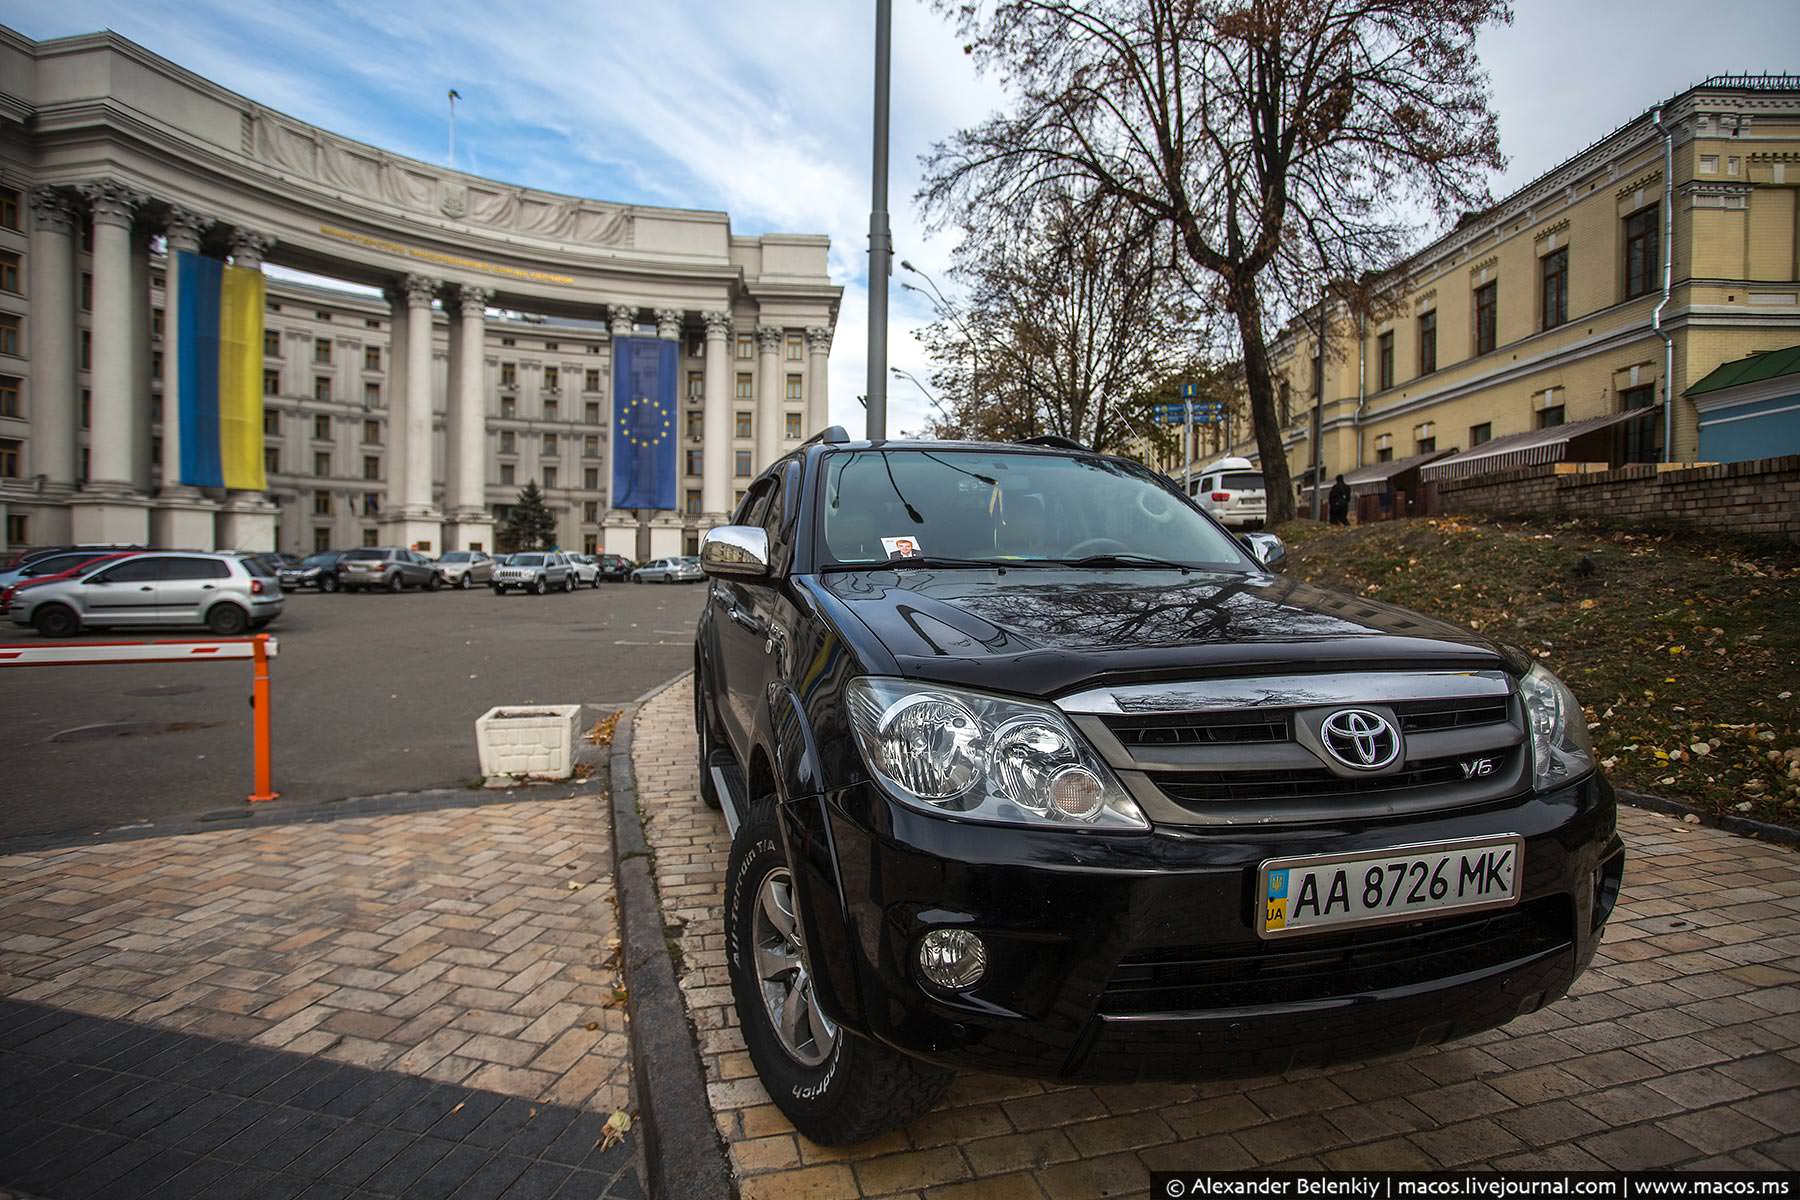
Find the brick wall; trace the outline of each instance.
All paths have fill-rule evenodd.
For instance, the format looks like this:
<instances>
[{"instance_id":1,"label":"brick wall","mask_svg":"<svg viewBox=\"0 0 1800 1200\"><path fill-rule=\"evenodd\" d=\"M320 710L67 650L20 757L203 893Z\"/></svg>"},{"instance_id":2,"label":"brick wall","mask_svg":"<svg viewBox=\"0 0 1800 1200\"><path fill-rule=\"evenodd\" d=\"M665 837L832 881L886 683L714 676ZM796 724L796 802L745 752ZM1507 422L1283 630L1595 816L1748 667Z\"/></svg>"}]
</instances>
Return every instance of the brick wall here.
<instances>
[{"instance_id":1,"label":"brick wall","mask_svg":"<svg viewBox=\"0 0 1800 1200\"><path fill-rule=\"evenodd\" d=\"M1439 507L1443 513L1478 513L1503 516L1579 514L1634 525L1670 524L1710 528L1800 543L1800 454L1781 457L1715 465L1669 469L1653 464L1635 464L1609 470L1595 469L1593 464L1546 464L1439 483Z\"/></svg>"}]
</instances>

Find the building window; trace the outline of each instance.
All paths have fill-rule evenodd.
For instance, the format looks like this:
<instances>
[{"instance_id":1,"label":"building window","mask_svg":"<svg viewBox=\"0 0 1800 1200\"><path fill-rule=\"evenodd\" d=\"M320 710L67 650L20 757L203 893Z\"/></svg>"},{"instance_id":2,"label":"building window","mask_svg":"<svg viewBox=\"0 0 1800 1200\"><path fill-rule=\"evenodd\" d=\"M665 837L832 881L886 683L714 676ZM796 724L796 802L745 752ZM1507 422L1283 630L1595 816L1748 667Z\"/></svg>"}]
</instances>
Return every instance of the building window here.
<instances>
[{"instance_id":1,"label":"building window","mask_svg":"<svg viewBox=\"0 0 1800 1200\"><path fill-rule=\"evenodd\" d=\"M318 401L327 402L331 400L331 378L326 376L315 376L313 384L314 399Z\"/></svg>"},{"instance_id":2,"label":"building window","mask_svg":"<svg viewBox=\"0 0 1800 1200\"><path fill-rule=\"evenodd\" d=\"M1546 429L1561 426L1565 423L1565 407L1561 405L1555 405L1538 410L1536 417L1537 429Z\"/></svg>"},{"instance_id":3,"label":"building window","mask_svg":"<svg viewBox=\"0 0 1800 1200\"><path fill-rule=\"evenodd\" d=\"M746 479L751 477L752 470L751 466L752 460L751 452L747 450L737 450L735 454L735 478Z\"/></svg>"},{"instance_id":4,"label":"building window","mask_svg":"<svg viewBox=\"0 0 1800 1200\"><path fill-rule=\"evenodd\" d=\"M332 473L331 456L329 452L315 452L313 472L315 477L324 478L330 477Z\"/></svg>"},{"instance_id":5,"label":"building window","mask_svg":"<svg viewBox=\"0 0 1800 1200\"><path fill-rule=\"evenodd\" d=\"M0 290L17 294L20 290L20 268L21 256L15 252L0 250Z\"/></svg>"},{"instance_id":6,"label":"building window","mask_svg":"<svg viewBox=\"0 0 1800 1200\"><path fill-rule=\"evenodd\" d=\"M694 358L703 357L705 336L703 331L689 330L685 338L685 353L687 357Z\"/></svg>"},{"instance_id":7,"label":"building window","mask_svg":"<svg viewBox=\"0 0 1800 1200\"><path fill-rule=\"evenodd\" d=\"M697 489L686 489L684 496L684 509L687 515L701 515L701 492Z\"/></svg>"},{"instance_id":8,"label":"building window","mask_svg":"<svg viewBox=\"0 0 1800 1200\"><path fill-rule=\"evenodd\" d=\"M0 354L20 356L20 316L13 314L0 314ZM90 341L87 332L83 330L82 345L82 367L87 367Z\"/></svg>"},{"instance_id":9,"label":"building window","mask_svg":"<svg viewBox=\"0 0 1800 1200\"><path fill-rule=\"evenodd\" d=\"M558 439L555 433L545 433L542 438L542 448L541 453L545 456L555 456L558 452Z\"/></svg>"},{"instance_id":10,"label":"building window","mask_svg":"<svg viewBox=\"0 0 1800 1200\"><path fill-rule=\"evenodd\" d=\"M741 401L748 401L754 398L753 393L752 376L747 373L741 373L736 376L735 391L735 398Z\"/></svg>"},{"instance_id":11,"label":"building window","mask_svg":"<svg viewBox=\"0 0 1800 1200\"><path fill-rule=\"evenodd\" d=\"M151 372L152 379L160 383L163 373L163 358L164 352L159 348L152 351Z\"/></svg>"},{"instance_id":12,"label":"building window","mask_svg":"<svg viewBox=\"0 0 1800 1200\"><path fill-rule=\"evenodd\" d=\"M18 337L19 321L16 316L0 315L0 353L18 354ZM80 332L79 347L79 358L80 370L91 370L92 356L92 338L91 331L85 329ZM9 343L8 334L9 322L11 331Z\"/></svg>"},{"instance_id":13,"label":"building window","mask_svg":"<svg viewBox=\"0 0 1800 1200\"><path fill-rule=\"evenodd\" d=\"M362 543L364 547L374 547L378 545L378 530L374 528L364 528L362 536Z\"/></svg>"},{"instance_id":14,"label":"building window","mask_svg":"<svg viewBox=\"0 0 1800 1200\"><path fill-rule=\"evenodd\" d=\"M598 435L591 434L585 436L583 440L583 455L587 457L599 457L599 439Z\"/></svg>"},{"instance_id":15,"label":"building window","mask_svg":"<svg viewBox=\"0 0 1800 1200\"><path fill-rule=\"evenodd\" d=\"M80 428L85 431L92 429L92 394L91 389L83 388L80 394Z\"/></svg>"},{"instance_id":16,"label":"building window","mask_svg":"<svg viewBox=\"0 0 1800 1200\"><path fill-rule=\"evenodd\" d=\"M516 452L516 435L514 430L501 430L500 435L500 454L511 454Z\"/></svg>"},{"instance_id":17,"label":"building window","mask_svg":"<svg viewBox=\"0 0 1800 1200\"><path fill-rule=\"evenodd\" d=\"M554 466L544 466L543 471L543 486L546 490L558 488L558 468Z\"/></svg>"},{"instance_id":18,"label":"building window","mask_svg":"<svg viewBox=\"0 0 1800 1200\"><path fill-rule=\"evenodd\" d=\"M549 352L556 352L559 348L559 343L554 341L546 341L544 345L545 350Z\"/></svg>"},{"instance_id":19,"label":"building window","mask_svg":"<svg viewBox=\"0 0 1800 1200\"><path fill-rule=\"evenodd\" d=\"M276 369L265 369L263 373L263 395L268 396L274 396L280 394L280 371Z\"/></svg>"},{"instance_id":20,"label":"building window","mask_svg":"<svg viewBox=\"0 0 1800 1200\"><path fill-rule=\"evenodd\" d=\"M590 393L596 393L600 391L600 371L596 369L587 369L584 373L584 391Z\"/></svg>"},{"instance_id":21,"label":"building window","mask_svg":"<svg viewBox=\"0 0 1800 1200\"><path fill-rule=\"evenodd\" d=\"M20 398L21 394L21 377L0 374L0 417L17 418L21 416Z\"/></svg>"},{"instance_id":22,"label":"building window","mask_svg":"<svg viewBox=\"0 0 1800 1200\"><path fill-rule=\"evenodd\" d=\"M280 473L279 449L275 447L264 447L264 464L266 473L271 475Z\"/></svg>"},{"instance_id":23,"label":"building window","mask_svg":"<svg viewBox=\"0 0 1800 1200\"><path fill-rule=\"evenodd\" d=\"M1567 322L1568 252L1566 246L1540 259L1541 296L1541 328L1548 330Z\"/></svg>"},{"instance_id":24,"label":"building window","mask_svg":"<svg viewBox=\"0 0 1800 1200\"><path fill-rule=\"evenodd\" d=\"M802 418L800 414L788 412L785 416L785 438L790 441L799 440L802 434Z\"/></svg>"},{"instance_id":25,"label":"building window","mask_svg":"<svg viewBox=\"0 0 1800 1200\"><path fill-rule=\"evenodd\" d=\"M1658 228L1659 206L1653 205L1625 218L1624 223L1625 264L1625 298L1629 299L1649 293L1657 286L1659 243Z\"/></svg>"},{"instance_id":26,"label":"building window","mask_svg":"<svg viewBox=\"0 0 1800 1200\"><path fill-rule=\"evenodd\" d=\"M153 335L161 338L165 329L165 316L163 307L154 307L151 314L152 318L151 325Z\"/></svg>"},{"instance_id":27,"label":"building window","mask_svg":"<svg viewBox=\"0 0 1800 1200\"><path fill-rule=\"evenodd\" d=\"M687 413L686 418L686 434L691 439L699 439L703 437L704 426L702 413Z\"/></svg>"},{"instance_id":28,"label":"building window","mask_svg":"<svg viewBox=\"0 0 1800 1200\"><path fill-rule=\"evenodd\" d=\"M687 372L687 397L696 401L704 398L704 377L702 372Z\"/></svg>"},{"instance_id":29,"label":"building window","mask_svg":"<svg viewBox=\"0 0 1800 1200\"><path fill-rule=\"evenodd\" d=\"M558 420L560 416L560 408L558 400L551 398L546 398L543 403L543 415L545 420Z\"/></svg>"},{"instance_id":30,"label":"building window","mask_svg":"<svg viewBox=\"0 0 1800 1200\"><path fill-rule=\"evenodd\" d=\"M378 406L381 400L381 383L374 381L365 381L363 388L363 402L366 409Z\"/></svg>"},{"instance_id":31,"label":"building window","mask_svg":"<svg viewBox=\"0 0 1800 1200\"><path fill-rule=\"evenodd\" d=\"M597 491L599 487L599 469L594 467L584 468L584 489L590 491Z\"/></svg>"},{"instance_id":32,"label":"building window","mask_svg":"<svg viewBox=\"0 0 1800 1200\"><path fill-rule=\"evenodd\" d=\"M365 444L378 445L382 442L380 421L376 419L364 419L363 424L362 440Z\"/></svg>"},{"instance_id":33,"label":"building window","mask_svg":"<svg viewBox=\"0 0 1800 1200\"><path fill-rule=\"evenodd\" d=\"M329 365L332 361L332 345L330 340L326 338L314 338L313 359L314 364Z\"/></svg>"},{"instance_id":34,"label":"building window","mask_svg":"<svg viewBox=\"0 0 1800 1200\"><path fill-rule=\"evenodd\" d=\"M1494 351L1496 344L1497 291L1497 280L1478 287L1474 292L1475 354L1480 355Z\"/></svg>"},{"instance_id":35,"label":"building window","mask_svg":"<svg viewBox=\"0 0 1800 1200\"><path fill-rule=\"evenodd\" d=\"M735 357L739 360L751 360L754 356L754 340L751 336L741 335L736 338L735 351Z\"/></svg>"},{"instance_id":36,"label":"building window","mask_svg":"<svg viewBox=\"0 0 1800 1200\"><path fill-rule=\"evenodd\" d=\"M803 339L798 336L788 336L785 341L785 357L788 362L799 362L804 360L804 346Z\"/></svg>"},{"instance_id":37,"label":"building window","mask_svg":"<svg viewBox=\"0 0 1800 1200\"><path fill-rule=\"evenodd\" d=\"M1389 331L1379 335L1377 340L1378 376L1378 390L1385 390L1394 386L1394 333Z\"/></svg>"},{"instance_id":38,"label":"building window","mask_svg":"<svg viewBox=\"0 0 1800 1200\"><path fill-rule=\"evenodd\" d=\"M22 221L22 197L19 190L8 188L0 188L0 226L17 231L23 231ZM24 541L24 538L9 538L9 544L16 545Z\"/></svg>"},{"instance_id":39,"label":"building window","mask_svg":"<svg viewBox=\"0 0 1800 1200\"><path fill-rule=\"evenodd\" d=\"M377 346L365 346L363 354L363 366L365 371L378 371L382 369L382 355L381 348Z\"/></svg>"},{"instance_id":40,"label":"building window","mask_svg":"<svg viewBox=\"0 0 1800 1200\"><path fill-rule=\"evenodd\" d=\"M1660 423L1653 418L1637 418L1624 422L1625 448L1625 461L1631 463L1645 463L1661 461L1660 445L1661 431ZM1630 411L1653 406L1655 402L1655 388L1652 384L1622 390L1619 395L1621 411Z\"/></svg>"},{"instance_id":41,"label":"building window","mask_svg":"<svg viewBox=\"0 0 1800 1200\"><path fill-rule=\"evenodd\" d=\"M1491 428L1491 422L1485 422L1469 428L1469 443L1471 447L1483 444L1491 440L1492 435Z\"/></svg>"},{"instance_id":42,"label":"building window","mask_svg":"<svg viewBox=\"0 0 1800 1200\"><path fill-rule=\"evenodd\" d=\"M598 537L594 534L583 534L584 553L590 555L594 555L598 553Z\"/></svg>"},{"instance_id":43,"label":"building window","mask_svg":"<svg viewBox=\"0 0 1800 1200\"><path fill-rule=\"evenodd\" d=\"M555 392L559 390L560 378L559 368L553 366L546 366L543 371L543 389L548 392Z\"/></svg>"},{"instance_id":44,"label":"building window","mask_svg":"<svg viewBox=\"0 0 1800 1200\"><path fill-rule=\"evenodd\" d=\"M502 396L500 405L502 418L514 418L516 415L516 400L510 396Z\"/></svg>"},{"instance_id":45,"label":"building window","mask_svg":"<svg viewBox=\"0 0 1800 1200\"><path fill-rule=\"evenodd\" d=\"M750 412L736 412L735 421L735 429L734 436L739 439L748 439L752 437L752 418Z\"/></svg>"},{"instance_id":46,"label":"building window","mask_svg":"<svg viewBox=\"0 0 1800 1200\"><path fill-rule=\"evenodd\" d=\"M88 272L82 272L80 279L80 295L79 302L81 310L85 312L91 312L93 307L93 275Z\"/></svg>"},{"instance_id":47,"label":"building window","mask_svg":"<svg viewBox=\"0 0 1800 1200\"><path fill-rule=\"evenodd\" d=\"M1429 374L1437 370L1437 320L1435 310L1422 313L1418 318L1419 356L1419 370L1421 375Z\"/></svg>"},{"instance_id":48,"label":"building window","mask_svg":"<svg viewBox=\"0 0 1800 1200\"><path fill-rule=\"evenodd\" d=\"M516 387L516 362L501 362L500 367L500 386L504 388Z\"/></svg>"},{"instance_id":49,"label":"building window","mask_svg":"<svg viewBox=\"0 0 1800 1200\"><path fill-rule=\"evenodd\" d=\"M83 446L80 451L79 462L78 482L86 484L91 479L91 449Z\"/></svg>"},{"instance_id":50,"label":"building window","mask_svg":"<svg viewBox=\"0 0 1800 1200\"><path fill-rule=\"evenodd\" d=\"M797 402L803 400L802 379L799 375L788 375L786 379L785 400L792 402Z\"/></svg>"},{"instance_id":51,"label":"building window","mask_svg":"<svg viewBox=\"0 0 1800 1200\"><path fill-rule=\"evenodd\" d=\"M515 469L513 464L502 464L500 470L500 481L502 485L511 486L515 483Z\"/></svg>"},{"instance_id":52,"label":"building window","mask_svg":"<svg viewBox=\"0 0 1800 1200\"><path fill-rule=\"evenodd\" d=\"M316 415L313 419L313 438L317 440L328 440L332 437L331 418L327 415Z\"/></svg>"},{"instance_id":53,"label":"building window","mask_svg":"<svg viewBox=\"0 0 1800 1200\"><path fill-rule=\"evenodd\" d=\"M263 429L265 436L280 436L280 414L275 410L265 409L263 417Z\"/></svg>"},{"instance_id":54,"label":"building window","mask_svg":"<svg viewBox=\"0 0 1800 1200\"><path fill-rule=\"evenodd\" d=\"M690 448L686 453L686 474L690 476L698 476L702 474L703 468L703 451Z\"/></svg>"},{"instance_id":55,"label":"building window","mask_svg":"<svg viewBox=\"0 0 1800 1200\"><path fill-rule=\"evenodd\" d=\"M331 494L328 490L314 490L313 495L313 511L315 515L330 515L333 510Z\"/></svg>"},{"instance_id":56,"label":"building window","mask_svg":"<svg viewBox=\"0 0 1800 1200\"><path fill-rule=\"evenodd\" d=\"M22 468L22 452L23 444L20 439L6 438L0 440L0 477L16 479L20 477Z\"/></svg>"},{"instance_id":57,"label":"building window","mask_svg":"<svg viewBox=\"0 0 1800 1200\"><path fill-rule=\"evenodd\" d=\"M1383 463L1392 461L1393 455L1392 447L1382 447L1377 450L1376 455L1377 462Z\"/></svg>"},{"instance_id":58,"label":"building window","mask_svg":"<svg viewBox=\"0 0 1800 1200\"><path fill-rule=\"evenodd\" d=\"M1416 440L1415 453L1422 454L1433 452L1436 450L1436 437L1430 437L1420 438Z\"/></svg>"},{"instance_id":59,"label":"building window","mask_svg":"<svg viewBox=\"0 0 1800 1200\"><path fill-rule=\"evenodd\" d=\"M599 424L601 419L599 402L587 402L584 407L584 415L585 423L592 424Z\"/></svg>"},{"instance_id":60,"label":"building window","mask_svg":"<svg viewBox=\"0 0 1800 1200\"><path fill-rule=\"evenodd\" d=\"M599 519L599 505L597 501L584 501L583 506L583 522L589 524L597 523Z\"/></svg>"},{"instance_id":61,"label":"building window","mask_svg":"<svg viewBox=\"0 0 1800 1200\"><path fill-rule=\"evenodd\" d=\"M321 526L313 529L313 548L315 552L323 553L330 549L331 537L331 530L327 527Z\"/></svg>"},{"instance_id":62,"label":"building window","mask_svg":"<svg viewBox=\"0 0 1800 1200\"><path fill-rule=\"evenodd\" d=\"M380 479L380 458L376 456L364 456L362 461L363 469L363 479L373 481Z\"/></svg>"},{"instance_id":63,"label":"building window","mask_svg":"<svg viewBox=\"0 0 1800 1200\"><path fill-rule=\"evenodd\" d=\"M272 329L265 329L263 336L263 350L265 357L279 357L281 352L280 343L280 333Z\"/></svg>"}]
</instances>

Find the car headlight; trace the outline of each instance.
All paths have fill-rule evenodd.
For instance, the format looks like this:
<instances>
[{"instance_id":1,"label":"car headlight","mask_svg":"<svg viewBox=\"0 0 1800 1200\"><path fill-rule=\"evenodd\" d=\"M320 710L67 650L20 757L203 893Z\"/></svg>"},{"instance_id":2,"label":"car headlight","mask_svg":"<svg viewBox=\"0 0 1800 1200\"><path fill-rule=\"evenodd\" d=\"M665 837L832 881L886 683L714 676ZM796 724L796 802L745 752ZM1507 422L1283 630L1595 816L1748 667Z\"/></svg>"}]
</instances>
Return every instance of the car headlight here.
<instances>
[{"instance_id":1,"label":"car headlight","mask_svg":"<svg viewBox=\"0 0 1800 1200\"><path fill-rule=\"evenodd\" d=\"M896 799L925 811L990 822L1120 830L1148 830L1149 823L1108 767L1092 752L1059 711L1048 706L968 690L883 677L859 677L848 684L848 704L856 739L867 767Z\"/></svg>"},{"instance_id":2,"label":"car headlight","mask_svg":"<svg viewBox=\"0 0 1800 1200\"><path fill-rule=\"evenodd\" d=\"M1595 765L1591 736L1581 707L1571 691L1550 671L1541 665L1534 665L1519 684L1528 724L1534 772L1534 785L1540 791L1564 785L1592 771Z\"/></svg>"}]
</instances>

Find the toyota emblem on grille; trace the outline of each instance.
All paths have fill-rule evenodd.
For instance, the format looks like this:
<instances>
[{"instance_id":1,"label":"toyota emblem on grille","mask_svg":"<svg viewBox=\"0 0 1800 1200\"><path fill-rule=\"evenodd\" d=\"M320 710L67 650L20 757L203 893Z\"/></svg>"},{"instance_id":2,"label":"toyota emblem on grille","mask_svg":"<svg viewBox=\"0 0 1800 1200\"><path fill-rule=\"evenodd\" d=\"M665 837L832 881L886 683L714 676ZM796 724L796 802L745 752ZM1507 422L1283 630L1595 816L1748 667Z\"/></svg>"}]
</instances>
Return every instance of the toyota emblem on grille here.
<instances>
[{"instance_id":1,"label":"toyota emblem on grille","mask_svg":"<svg viewBox=\"0 0 1800 1200\"><path fill-rule=\"evenodd\" d=\"M1320 739L1327 751L1340 762L1355 769L1374 770L1389 766L1400 754L1400 737L1391 722L1379 713L1363 709L1343 709L1330 714L1321 725Z\"/></svg>"}]
</instances>

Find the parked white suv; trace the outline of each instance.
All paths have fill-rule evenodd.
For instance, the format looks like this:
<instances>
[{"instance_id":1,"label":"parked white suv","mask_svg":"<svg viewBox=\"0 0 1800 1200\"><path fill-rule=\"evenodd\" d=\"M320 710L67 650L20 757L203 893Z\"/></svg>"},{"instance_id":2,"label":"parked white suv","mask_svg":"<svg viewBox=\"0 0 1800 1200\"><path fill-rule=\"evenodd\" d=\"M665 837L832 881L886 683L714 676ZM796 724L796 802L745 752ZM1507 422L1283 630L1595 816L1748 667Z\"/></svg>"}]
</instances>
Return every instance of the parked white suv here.
<instances>
[{"instance_id":1,"label":"parked white suv","mask_svg":"<svg viewBox=\"0 0 1800 1200\"><path fill-rule=\"evenodd\" d=\"M278 579L262 559L222 553L178 552L146 552L106 563L78 577L45 582L16 592L8 614L16 625L32 626L46 637L71 637L87 628L202 626L218 636L237 636L268 624L280 615L284 602Z\"/></svg>"},{"instance_id":2,"label":"parked white suv","mask_svg":"<svg viewBox=\"0 0 1800 1200\"><path fill-rule=\"evenodd\" d=\"M497 595L513 588L542 595L553 589L567 592L575 590L576 580L565 553L552 551L537 551L512 554L499 562L494 571L490 585Z\"/></svg>"},{"instance_id":3,"label":"parked white suv","mask_svg":"<svg viewBox=\"0 0 1800 1200\"><path fill-rule=\"evenodd\" d=\"M1239 529L1261 528L1266 522L1266 499L1263 474L1248 459L1228 456L1205 467L1191 487L1191 493L1199 506L1226 527Z\"/></svg>"}]
</instances>

